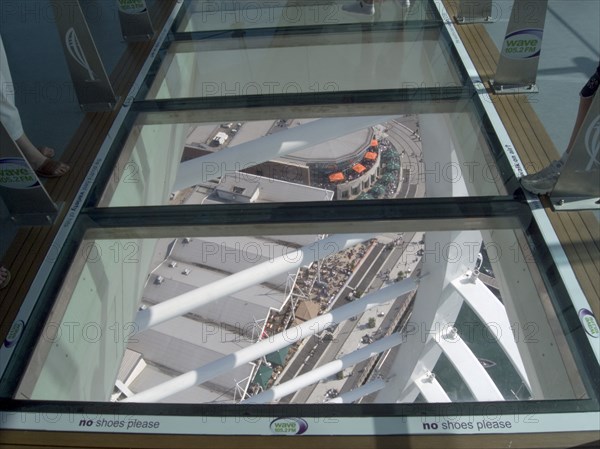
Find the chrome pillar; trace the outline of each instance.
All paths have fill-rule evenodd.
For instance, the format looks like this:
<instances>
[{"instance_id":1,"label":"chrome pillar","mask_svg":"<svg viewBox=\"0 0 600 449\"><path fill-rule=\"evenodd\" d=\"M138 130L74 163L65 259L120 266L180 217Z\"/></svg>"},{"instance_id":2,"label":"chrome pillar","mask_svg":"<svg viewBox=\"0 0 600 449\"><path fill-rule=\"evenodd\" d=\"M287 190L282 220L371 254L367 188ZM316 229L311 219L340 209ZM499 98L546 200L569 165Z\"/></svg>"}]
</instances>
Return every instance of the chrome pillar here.
<instances>
[{"instance_id":1,"label":"chrome pillar","mask_svg":"<svg viewBox=\"0 0 600 449\"><path fill-rule=\"evenodd\" d=\"M494 80L492 82L492 86L496 94L506 94L533 93L537 92L536 80L547 8L547 0L515 0L502 48Z\"/></svg>"},{"instance_id":2,"label":"chrome pillar","mask_svg":"<svg viewBox=\"0 0 600 449\"><path fill-rule=\"evenodd\" d=\"M57 27L63 49L80 106L85 111L109 111L114 109L117 101L111 84L101 60L80 5L77 0L52 0L52 4Z\"/></svg>"}]
</instances>

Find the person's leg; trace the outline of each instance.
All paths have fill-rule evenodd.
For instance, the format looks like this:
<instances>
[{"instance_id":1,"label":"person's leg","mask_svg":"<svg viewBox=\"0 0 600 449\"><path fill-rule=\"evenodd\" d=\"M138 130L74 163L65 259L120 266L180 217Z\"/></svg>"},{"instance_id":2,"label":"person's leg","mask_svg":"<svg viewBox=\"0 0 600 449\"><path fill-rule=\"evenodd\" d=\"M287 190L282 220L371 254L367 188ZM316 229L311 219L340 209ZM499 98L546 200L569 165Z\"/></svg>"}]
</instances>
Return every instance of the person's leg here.
<instances>
[{"instance_id":1,"label":"person's leg","mask_svg":"<svg viewBox=\"0 0 600 449\"><path fill-rule=\"evenodd\" d=\"M532 175L523 176L520 180L521 186L526 190L535 194L546 194L552 191L560 175L560 173L570 154L573 148L575 141L590 108L600 83L600 63L594 75L593 74L581 91L577 115L567 148L560 160L554 161L547 167Z\"/></svg>"},{"instance_id":2,"label":"person's leg","mask_svg":"<svg viewBox=\"0 0 600 449\"><path fill-rule=\"evenodd\" d=\"M0 37L0 120L13 140L18 139L24 132L18 109L16 107L14 99L14 86L1 36Z\"/></svg>"},{"instance_id":3,"label":"person's leg","mask_svg":"<svg viewBox=\"0 0 600 449\"><path fill-rule=\"evenodd\" d=\"M50 160L54 155L54 150L48 147L44 147L38 148L34 146L24 132L18 109L16 107L14 99L14 87L11 74L1 36L0 37L0 120L6 129L9 135L16 143L32 167L37 172L39 176L48 177L55 177L64 175L69 169L69 166L63 163Z\"/></svg>"},{"instance_id":4,"label":"person's leg","mask_svg":"<svg viewBox=\"0 0 600 449\"><path fill-rule=\"evenodd\" d=\"M49 159L35 146L31 142L27 136L24 133L22 136L15 140L22 152L38 175L44 177L56 177L61 176L68 172L70 167L63 163ZM51 150L48 147L47 150Z\"/></svg>"},{"instance_id":5,"label":"person's leg","mask_svg":"<svg viewBox=\"0 0 600 449\"><path fill-rule=\"evenodd\" d=\"M565 153L570 154L574 144L575 140L584 121L590 108L594 98L593 94L587 97L581 96L580 99L576 120L573 131L571 137Z\"/></svg>"},{"instance_id":6,"label":"person's leg","mask_svg":"<svg viewBox=\"0 0 600 449\"><path fill-rule=\"evenodd\" d=\"M4 267L0 267L0 289L5 288L8 284L11 278L10 271Z\"/></svg>"}]
</instances>

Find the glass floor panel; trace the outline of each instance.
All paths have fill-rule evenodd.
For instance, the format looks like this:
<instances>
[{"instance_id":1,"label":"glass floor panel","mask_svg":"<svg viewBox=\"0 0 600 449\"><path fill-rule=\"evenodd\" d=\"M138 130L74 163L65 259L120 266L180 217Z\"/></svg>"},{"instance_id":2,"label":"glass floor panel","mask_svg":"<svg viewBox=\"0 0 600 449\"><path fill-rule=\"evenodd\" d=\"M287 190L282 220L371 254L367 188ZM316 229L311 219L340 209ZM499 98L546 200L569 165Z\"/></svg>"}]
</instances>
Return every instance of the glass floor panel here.
<instances>
[{"instance_id":1,"label":"glass floor panel","mask_svg":"<svg viewBox=\"0 0 600 449\"><path fill-rule=\"evenodd\" d=\"M462 80L442 38L440 26L435 24L419 28L349 30L345 32L325 31L321 33L277 34L256 37L177 41L170 46L159 73L148 95L147 99L172 99L192 97L201 98L210 97L331 92L430 87L462 86Z\"/></svg>"},{"instance_id":2,"label":"glass floor panel","mask_svg":"<svg viewBox=\"0 0 600 449\"><path fill-rule=\"evenodd\" d=\"M41 335L15 397L39 400L204 403L221 404L252 403L312 404L357 395L356 403L406 402L541 401L590 398L588 379L575 351L575 341L585 336L582 328L565 332L550 305L559 293L546 288L523 231L517 229L443 230L448 224L439 219L440 231L404 231L401 224L389 226L388 232L358 232L374 227L367 222L357 221L355 234L324 234L316 224L312 234L261 235L260 224L247 236L192 235L166 238L82 239L48 322L39 329ZM110 230L97 229L93 234L111 234ZM191 385L189 373L196 373Z\"/></svg>"},{"instance_id":3,"label":"glass floor panel","mask_svg":"<svg viewBox=\"0 0 600 449\"><path fill-rule=\"evenodd\" d=\"M511 175L493 141L493 135L488 135L474 109L459 102L447 105L458 112L376 116L304 118L290 117L285 107L261 112L258 108L246 115L263 120L244 120L244 111L225 112L223 122L160 124L161 114L167 122L169 113L159 113L147 120L157 124L143 124L147 118L142 114L126 140L123 151L99 204L102 208L159 205L254 203L297 201L329 201L456 196L480 196L505 194ZM201 114L215 118L215 111L197 111Z\"/></svg>"}]
</instances>

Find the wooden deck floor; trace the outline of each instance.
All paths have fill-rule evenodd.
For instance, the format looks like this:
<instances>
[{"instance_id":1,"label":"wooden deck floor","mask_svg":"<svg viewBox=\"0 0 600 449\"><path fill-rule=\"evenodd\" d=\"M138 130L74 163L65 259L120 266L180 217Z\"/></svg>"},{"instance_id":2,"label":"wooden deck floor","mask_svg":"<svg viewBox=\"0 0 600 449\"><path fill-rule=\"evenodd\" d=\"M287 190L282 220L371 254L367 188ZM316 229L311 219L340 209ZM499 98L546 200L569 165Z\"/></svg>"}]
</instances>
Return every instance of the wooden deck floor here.
<instances>
[{"instance_id":1,"label":"wooden deck floor","mask_svg":"<svg viewBox=\"0 0 600 449\"><path fill-rule=\"evenodd\" d=\"M558 157L559 153L525 95L495 95L491 93L489 82L495 74L499 53L494 43L487 32L484 24L463 24L456 27L461 38L481 78L492 96L497 111L525 167L543 168ZM572 212L554 212L551 208L548 199L542 198L546 212L567 256L582 289L596 316L600 316L600 226L595 216L590 211ZM456 15L456 2L447 1L446 6L451 17ZM565 133L570 133L572 129L565 129Z\"/></svg>"}]
</instances>

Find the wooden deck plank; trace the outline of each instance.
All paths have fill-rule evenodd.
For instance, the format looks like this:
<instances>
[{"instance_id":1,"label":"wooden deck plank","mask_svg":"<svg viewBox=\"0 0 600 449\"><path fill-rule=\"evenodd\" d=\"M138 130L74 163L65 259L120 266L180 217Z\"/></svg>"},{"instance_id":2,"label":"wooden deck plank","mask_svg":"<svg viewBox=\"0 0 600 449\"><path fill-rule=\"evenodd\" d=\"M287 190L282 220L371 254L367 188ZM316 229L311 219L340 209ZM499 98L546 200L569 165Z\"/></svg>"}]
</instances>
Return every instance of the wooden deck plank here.
<instances>
[{"instance_id":1,"label":"wooden deck plank","mask_svg":"<svg viewBox=\"0 0 600 449\"><path fill-rule=\"evenodd\" d=\"M581 212L579 215L584 225L589 231L597 245L600 249L600 224L597 218L594 213L590 212Z\"/></svg>"},{"instance_id":2,"label":"wooden deck plank","mask_svg":"<svg viewBox=\"0 0 600 449\"><path fill-rule=\"evenodd\" d=\"M590 247L596 247L597 242L590 241L591 236L587 232L587 236L582 232L588 230L586 229L580 233L573 225L573 221L568 218L578 219L578 213L565 213L571 215L571 217L563 216L559 218L552 217L550 220L554 228L581 286L588 298L600 297L599 272L596 262L598 257L597 252L590 253ZM566 214L561 211L561 215ZM597 306L599 302L595 301Z\"/></svg>"},{"instance_id":3,"label":"wooden deck plank","mask_svg":"<svg viewBox=\"0 0 600 449\"><path fill-rule=\"evenodd\" d=\"M531 131L531 125L523 111L512 99L503 96L497 97L496 105L497 109L502 109L504 113L501 115L503 124L506 128L511 130L510 135L513 144L518 150L522 161L527 170L533 167L537 169L547 165L549 160L545 154L540 151L540 143L536 134Z\"/></svg>"},{"instance_id":4,"label":"wooden deck plank","mask_svg":"<svg viewBox=\"0 0 600 449\"><path fill-rule=\"evenodd\" d=\"M580 213L568 212L563 219L566 225L567 220L571 220L571 226L567 226L571 233L574 231L577 233L577 237L571 237L571 242L581 242L585 247L585 251L589 256L589 263L594 267L595 271L600 271L600 251L598 245L598 240L594 238L593 229L588 228Z\"/></svg>"},{"instance_id":5,"label":"wooden deck plank","mask_svg":"<svg viewBox=\"0 0 600 449\"><path fill-rule=\"evenodd\" d=\"M473 26L472 24L458 25L459 34L462 34L463 41L467 41L471 43L469 50L469 54L474 64L478 69L479 75L486 86L489 86L489 82L495 75L499 53L490 51L490 46L495 49L494 44L485 30L481 27Z\"/></svg>"}]
</instances>

